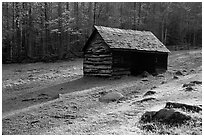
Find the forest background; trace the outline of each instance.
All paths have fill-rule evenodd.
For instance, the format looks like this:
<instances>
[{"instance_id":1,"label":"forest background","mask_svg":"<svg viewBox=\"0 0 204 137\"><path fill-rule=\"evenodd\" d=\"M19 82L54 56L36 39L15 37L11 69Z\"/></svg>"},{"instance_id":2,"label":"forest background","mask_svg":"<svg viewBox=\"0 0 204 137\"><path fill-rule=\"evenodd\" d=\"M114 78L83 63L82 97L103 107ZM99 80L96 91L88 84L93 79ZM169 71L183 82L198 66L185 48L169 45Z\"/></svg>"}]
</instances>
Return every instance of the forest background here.
<instances>
[{"instance_id":1,"label":"forest background","mask_svg":"<svg viewBox=\"0 0 204 137\"><path fill-rule=\"evenodd\" d=\"M2 49L3 63L16 63L44 61L45 62L67 59L73 57L83 57L82 49L91 33L94 25L104 26L125 29L130 29L143 31L144 30L153 32L167 47L171 47L175 45L188 45L188 47L202 47L202 2L2 2Z\"/></svg>"}]
</instances>

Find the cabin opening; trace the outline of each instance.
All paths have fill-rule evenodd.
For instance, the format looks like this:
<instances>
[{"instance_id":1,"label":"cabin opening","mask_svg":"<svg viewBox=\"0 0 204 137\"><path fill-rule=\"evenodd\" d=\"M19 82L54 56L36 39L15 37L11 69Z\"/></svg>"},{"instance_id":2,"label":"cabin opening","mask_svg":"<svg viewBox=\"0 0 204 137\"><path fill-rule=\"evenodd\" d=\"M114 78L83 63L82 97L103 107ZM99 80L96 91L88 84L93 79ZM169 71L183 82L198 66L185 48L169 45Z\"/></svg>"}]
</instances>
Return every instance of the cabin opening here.
<instances>
[{"instance_id":1,"label":"cabin opening","mask_svg":"<svg viewBox=\"0 0 204 137\"><path fill-rule=\"evenodd\" d=\"M168 56L165 54L146 53L129 51L113 51L113 70L115 73L116 76L117 74L116 72L120 70L123 71L124 74L128 74L135 75L141 74L142 72L146 71L150 73L163 72L167 69L167 61L166 61ZM118 72L120 75L123 72Z\"/></svg>"}]
</instances>

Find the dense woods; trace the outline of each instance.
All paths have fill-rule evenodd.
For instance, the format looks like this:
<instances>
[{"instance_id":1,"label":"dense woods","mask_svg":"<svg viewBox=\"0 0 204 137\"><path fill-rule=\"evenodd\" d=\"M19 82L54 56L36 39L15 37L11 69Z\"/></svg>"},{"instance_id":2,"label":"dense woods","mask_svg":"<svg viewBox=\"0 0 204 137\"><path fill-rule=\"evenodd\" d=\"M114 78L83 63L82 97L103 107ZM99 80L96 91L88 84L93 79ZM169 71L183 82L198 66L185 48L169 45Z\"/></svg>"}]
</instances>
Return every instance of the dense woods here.
<instances>
[{"instance_id":1,"label":"dense woods","mask_svg":"<svg viewBox=\"0 0 204 137\"><path fill-rule=\"evenodd\" d=\"M151 30L166 46L179 45L201 46L202 38L202 3L195 2L193 3L174 3L170 2L162 3L157 2L153 3L143 2L138 3L122 2L119 3L99 2L36 2L4 2L2 5L2 42L3 63L35 61L52 61L58 59L64 59L75 56L81 56L82 49L92 30L92 26L94 25L113 27L124 29L145 30Z\"/></svg>"}]
</instances>

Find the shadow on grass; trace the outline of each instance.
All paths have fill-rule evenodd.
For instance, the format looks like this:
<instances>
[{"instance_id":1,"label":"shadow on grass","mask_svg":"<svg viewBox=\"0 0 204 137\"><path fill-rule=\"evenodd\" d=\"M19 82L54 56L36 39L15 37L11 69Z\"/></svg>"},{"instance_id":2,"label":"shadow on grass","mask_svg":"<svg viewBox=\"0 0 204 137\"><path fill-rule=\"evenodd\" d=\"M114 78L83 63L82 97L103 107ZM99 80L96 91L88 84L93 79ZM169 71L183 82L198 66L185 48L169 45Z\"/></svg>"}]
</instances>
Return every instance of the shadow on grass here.
<instances>
[{"instance_id":1,"label":"shadow on grass","mask_svg":"<svg viewBox=\"0 0 204 137\"><path fill-rule=\"evenodd\" d=\"M46 102L55 99L59 97L59 94L64 94L87 89L95 87L98 87L108 85L112 83L118 83L124 78L120 79L114 79L99 77L82 77L75 80L59 84L55 85L31 92L26 93L15 97L15 99L11 98L10 98L6 100L2 100L2 112L8 112L20 109L34 105L44 102Z\"/></svg>"}]
</instances>

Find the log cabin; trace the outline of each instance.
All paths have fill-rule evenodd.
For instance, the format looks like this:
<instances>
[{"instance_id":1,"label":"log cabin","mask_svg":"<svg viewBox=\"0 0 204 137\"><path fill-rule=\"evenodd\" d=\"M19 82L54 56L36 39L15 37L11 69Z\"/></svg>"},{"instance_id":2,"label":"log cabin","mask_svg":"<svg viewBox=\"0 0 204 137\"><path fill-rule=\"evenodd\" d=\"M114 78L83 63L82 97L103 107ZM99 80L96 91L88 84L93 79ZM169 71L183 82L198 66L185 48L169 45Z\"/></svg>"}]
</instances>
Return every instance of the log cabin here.
<instances>
[{"instance_id":1,"label":"log cabin","mask_svg":"<svg viewBox=\"0 0 204 137\"><path fill-rule=\"evenodd\" d=\"M83 48L84 55L83 66L83 70L84 76L106 76L111 77L109 76L131 75L129 74L135 75L139 74L145 71L152 73L159 72L163 72L167 70L168 58L168 53L171 53L165 46L152 32L148 31L127 30L123 29L114 28L99 26L93 26L93 31Z\"/></svg>"}]
</instances>

